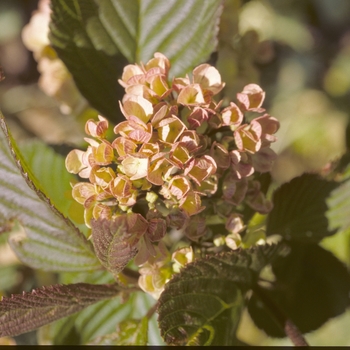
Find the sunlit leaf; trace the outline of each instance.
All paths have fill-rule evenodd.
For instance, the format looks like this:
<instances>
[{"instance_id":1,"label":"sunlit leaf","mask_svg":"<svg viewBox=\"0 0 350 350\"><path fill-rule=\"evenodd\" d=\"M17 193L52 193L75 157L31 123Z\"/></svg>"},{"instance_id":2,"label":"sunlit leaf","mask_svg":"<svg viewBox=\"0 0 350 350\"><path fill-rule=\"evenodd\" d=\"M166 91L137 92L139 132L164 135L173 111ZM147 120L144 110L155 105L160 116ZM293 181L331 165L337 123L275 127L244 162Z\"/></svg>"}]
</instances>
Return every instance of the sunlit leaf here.
<instances>
[{"instance_id":1,"label":"sunlit leaf","mask_svg":"<svg viewBox=\"0 0 350 350\"><path fill-rule=\"evenodd\" d=\"M329 209L326 215L327 215L330 225L331 229L337 229L343 231L350 228L350 214L349 216L350 208L350 166L343 175L346 180L337 188L331 192L327 202Z\"/></svg>"},{"instance_id":2,"label":"sunlit leaf","mask_svg":"<svg viewBox=\"0 0 350 350\"><path fill-rule=\"evenodd\" d=\"M120 119L117 115L118 107L118 101L122 96L123 92L117 81L127 60L131 63L142 61L146 63L156 51L165 54L172 62L171 76L183 75L193 69L197 65L207 60L216 47L219 19L222 8L222 1L214 0L169 0L165 1L159 0L128 1L118 0L86 0L82 1L72 0L52 0L52 17L50 39L53 46L64 63L72 74L78 88L90 103L105 116L113 120Z\"/></svg>"},{"instance_id":3,"label":"sunlit leaf","mask_svg":"<svg viewBox=\"0 0 350 350\"><path fill-rule=\"evenodd\" d=\"M281 235L288 240L295 239L313 242L318 242L323 238L331 235L335 233L334 228L330 228L326 214L328 207L326 201L329 195L338 185L337 183L325 180L313 174L304 174L283 185L274 192L273 199L273 210L268 214L266 232L267 236L275 234Z\"/></svg>"},{"instance_id":4,"label":"sunlit leaf","mask_svg":"<svg viewBox=\"0 0 350 350\"><path fill-rule=\"evenodd\" d=\"M68 217L84 232L87 228L86 226L81 224L83 221L83 210L81 211L81 215L80 225L74 221L70 214L72 206L74 207L76 202L73 199L71 195L72 188L70 182L74 181L74 176L68 172L65 166L65 158L61 155L55 152L54 149L39 140L31 140L29 141L21 142L18 146L23 157L26 163L40 183L40 185L44 193L54 205L64 216Z\"/></svg>"},{"instance_id":5,"label":"sunlit leaf","mask_svg":"<svg viewBox=\"0 0 350 350\"><path fill-rule=\"evenodd\" d=\"M0 337L5 336L13 336L33 330L43 325L72 314L88 306L104 299L109 299L114 297L120 293L120 287L116 285L94 285L82 283L68 285L57 285L40 288L31 292L18 295L13 295L8 298L3 298L0 303Z\"/></svg>"},{"instance_id":6,"label":"sunlit leaf","mask_svg":"<svg viewBox=\"0 0 350 350\"><path fill-rule=\"evenodd\" d=\"M197 260L189 264L167 284L159 300L159 305L158 309L159 317L158 321L162 336L168 344L185 345L234 345L236 329L244 303L244 295L256 283L260 270L275 259L278 255L283 253L283 246L266 246L258 246L249 250L232 252Z\"/></svg>"},{"instance_id":7,"label":"sunlit leaf","mask_svg":"<svg viewBox=\"0 0 350 350\"><path fill-rule=\"evenodd\" d=\"M101 266L94 254L92 246L78 229L54 207L48 198L44 195L43 190L39 183L22 160L13 140L9 134L4 120L1 115L0 147L0 225L10 231L14 229L9 238L10 245L20 259L31 267L55 271L83 271L96 269Z\"/></svg>"},{"instance_id":8,"label":"sunlit leaf","mask_svg":"<svg viewBox=\"0 0 350 350\"><path fill-rule=\"evenodd\" d=\"M276 279L270 288L265 289L265 293L276 305L279 310L284 314L304 333L312 331L318 328L328 320L343 313L349 305L350 297L350 276L345 266L329 252L315 244L307 244L300 242L290 243L291 251L288 256L277 259L272 265ZM270 310L265 307L258 295L254 294L249 302L248 309L255 324L269 335L275 337L286 337L282 327L271 314Z\"/></svg>"}]
</instances>

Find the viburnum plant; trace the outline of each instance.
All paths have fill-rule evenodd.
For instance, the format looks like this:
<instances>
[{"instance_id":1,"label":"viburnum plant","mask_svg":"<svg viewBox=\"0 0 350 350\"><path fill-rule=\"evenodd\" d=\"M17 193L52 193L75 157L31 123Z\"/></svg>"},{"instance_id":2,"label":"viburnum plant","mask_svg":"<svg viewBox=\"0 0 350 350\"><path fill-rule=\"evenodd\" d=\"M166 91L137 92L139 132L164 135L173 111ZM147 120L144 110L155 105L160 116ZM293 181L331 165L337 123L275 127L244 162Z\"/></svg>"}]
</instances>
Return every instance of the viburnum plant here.
<instances>
[{"instance_id":1,"label":"viburnum plant","mask_svg":"<svg viewBox=\"0 0 350 350\"><path fill-rule=\"evenodd\" d=\"M279 127L278 121L269 115L262 106L265 94L259 86L254 84L247 85L237 96L237 104L231 102L226 108L212 99L224 88L219 72L207 63L194 68L192 77L176 77L168 84L169 60L159 52L146 64L125 66L120 82L126 92L119 106L126 120L115 126L113 130L117 136L112 140L107 141L108 120L100 116L98 121L88 120L85 129L90 138L84 138L89 145L86 151L74 150L67 155L66 164L68 171L88 180L76 183L73 188L73 198L84 207L85 224L92 229L92 239L96 253L103 265L117 277L133 257L136 265L140 266L139 286L157 299L179 265L183 265L209 252L215 253L239 248L242 243L240 233L245 227L242 216L245 205L264 215L272 209L271 203L260 189L260 183L253 178L256 172L264 173L270 171L275 155L270 146ZM212 227L221 223L225 228L218 234Z\"/></svg>"},{"instance_id":2,"label":"viburnum plant","mask_svg":"<svg viewBox=\"0 0 350 350\"><path fill-rule=\"evenodd\" d=\"M32 48L42 74L40 86L58 100L64 113L73 113L85 126L85 148L69 149L63 158L44 144L17 146L2 115L0 138L0 238L6 235L9 245L23 263L36 270L54 272L52 286L37 283L34 290L25 290L22 294L4 295L0 303L0 337L13 337L37 329L38 344L181 345L250 345L245 333L248 311L250 322L272 337L287 337L294 345L308 345L303 334L316 330L328 320L343 313L349 305L350 279L347 269L334 255L319 244L326 237L346 232L350 226L348 218L349 177L348 156L326 166L322 172L302 175L278 187L270 173L277 155L271 148L280 126L279 121L265 110L265 92L258 84L237 82L241 92L228 96L218 68L214 65L212 51L219 50L217 37L224 42L231 42L217 28L221 19L224 34L230 25L222 14L224 5L231 12L233 3L214 0L151 0L136 2L116 0L92 1L51 0L40 0L40 11L34 14L35 25L50 23L49 38L43 37L34 46L31 24L24 31L25 43Z\"/></svg>"}]
</instances>

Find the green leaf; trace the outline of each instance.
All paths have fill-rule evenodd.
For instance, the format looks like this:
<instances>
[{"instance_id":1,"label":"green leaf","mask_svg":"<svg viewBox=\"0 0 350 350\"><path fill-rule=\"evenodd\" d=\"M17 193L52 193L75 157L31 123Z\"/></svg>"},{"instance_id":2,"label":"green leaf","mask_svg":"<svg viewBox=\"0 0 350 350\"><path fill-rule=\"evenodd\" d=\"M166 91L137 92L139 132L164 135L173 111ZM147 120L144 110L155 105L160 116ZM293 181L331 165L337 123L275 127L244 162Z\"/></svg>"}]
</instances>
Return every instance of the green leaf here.
<instances>
[{"instance_id":1,"label":"green leaf","mask_svg":"<svg viewBox=\"0 0 350 350\"><path fill-rule=\"evenodd\" d=\"M335 182L328 181L313 174L304 174L283 185L274 192L273 199L273 203L274 207L267 217L267 225L266 232L267 236L275 234L282 235L285 239L302 240L310 242L318 242L324 238L335 233L333 229L329 228L328 221L326 214L328 207L326 201L329 194L339 185Z\"/></svg>"},{"instance_id":2,"label":"green leaf","mask_svg":"<svg viewBox=\"0 0 350 350\"><path fill-rule=\"evenodd\" d=\"M96 269L101 267L93 251L92 245L74 225L57 210L43 193L39 183L24 163L8 130L4 118L0 116L1 129L0 134L0 227L14 228L8 240L11 247L22 261L34 268L55 271L84 271Z\"/></svg>"},{"instance_id":3,"label":"green leaf","mask_svg":"<svg viewBox=\"0 0 350 350\"><path fill-rule=\"evenodd\" d=\"M344 231L350 228L350 217L349 213L350 209L350 178L349 180L350 172L350 166L343 176L347 179L339 187L333 190L327 200L327 204L329 208L328 212L326 214L328 218L331 229L338 229Z\"/></svg>"},{"instance_id":4,"label":"green leaf","mask_svg":"<svg viewBox=\"0 0 350 350\"><path fill-rule=\"evenodd\" d=\"M303 333L309 332L318 328L329 319L339 315L345 311L349 304L350 282L350 276L345 266L329 252L315 244L308 244L290 241L291 253L285 257L277 259L272 265L276 279L270 288L264 290L265 293L277 306L299 329ZM284 337L285 334L269 311L254 293L248 305L249 313L257 326L265 331L270 337Z\"/></svg>"},{"instance_id":5,"label":"green leaf","mask_svg":"<svg viewBox=\"0 0 350 350\"><path fill-rule=\"evenodd\" d=\"M256 282L261 269L271 262L280 254L284 252L283 246L271 245L259 246L247 250L232 252L200 259L188 265L167 284L159 300L158 312L159 316L158 320L162 335L166 343L178 345L233 345L236 339L235 334L236 330L244 304L244 295Z\"/></svg>"},{"instance_id":6,"label":"green leaf","mask_svg":"<svg viewBox=\"0 0 350 350\"><path fill-rule=\"evenodd\" d=\"M123 94L123 89L118 85L117 80L121 75L126 62L122 57L131 63L147 62L155 52L161 52L169 58L172 64L171 76L185 75L197 65L207 60L212 52L216 49L219 19L222 9L222 2L217 0L164 0L125 1L121 0L87 0L81 1L73 0L52 0L52 14L50 28L50 40L57 53L72 74L78 88L92 106L98 110L106 117L115 121L120 121L121 114L117 115L119 109L118 102Z\"/></svg>"},{"instance_id":7,"label":"green leaf","mask_svg":"<svg viewBox=\"0 0 350 350\"><path fill-rule=\"evenodd\" d=\"M119 285L96 285L81 283L69 285L56 285L40 288L29 293L24 293L21 295L13 295L9 298L4 297L0 303L0 337L5 336L12 336L31 331L41 326L79 311L88 306L104 299L109 299L114 297L121 292Z\"/></svg>"},{"instance_id":8,"label":"green leaf","mask_svg":"<svg viewBox=\"0 0 350 350\"><path fill-rule=\"evenodd\" d=\"M71 215L71 207L76 203L73 199L71 193L72 189L70 183L74 181L76 177L66 171L65 162L65 158L61 155L55 152L53 148L50 147L41 141L37 139L24 142L18 144L22 157L37 179L45 195L49 198L52 203L64 216L68 217L78 226L80 230L87 231L86 225L77 223ZM80 223L83 222L83 209L82 212Z\"/></svg>"}]
</instances>

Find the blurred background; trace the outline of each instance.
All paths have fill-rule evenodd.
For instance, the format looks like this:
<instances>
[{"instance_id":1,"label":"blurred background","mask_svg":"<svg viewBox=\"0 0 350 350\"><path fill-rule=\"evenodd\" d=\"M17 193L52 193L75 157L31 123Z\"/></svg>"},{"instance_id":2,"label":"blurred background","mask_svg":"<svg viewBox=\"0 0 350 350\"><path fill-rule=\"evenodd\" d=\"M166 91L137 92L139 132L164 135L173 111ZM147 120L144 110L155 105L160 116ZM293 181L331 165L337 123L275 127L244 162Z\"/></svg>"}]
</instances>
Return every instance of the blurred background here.
<instances>
[{"instance_id":1,"label":"blurred background","mask_svg":"<svg viewBox=\"0 0 350 350\"><path fill-rule=\"evenodd\" d=\"M276 184L281 184L307 171L320 171L339 158L349 145L350 89L350 0L226 0L220 30L217 66L226 85L223 95L224 99L234 100L236 95L247 83L259 83L266 92L267 98L264 105L281 123L277 141L273 146L278 156L271 174ZM22 35L23 29L30 21L32 15L38 8L39 0L0 0L0 62L6 78L0 84L0 107L17 142L24 142L29 139L40 139L64 156L72 146L80 146L84 133L84 121L92 115L96 115L76 89L69 74L47 46L47 16L43 7L48 5L48 0L41 1L41 18L32 21L27 33ZM33 270L20 264L0 234L0 295L7 295L51 283L56 279L54 275ZM350 312L327 322L320 330L306 336L312 345L350 345ZM245 314L238 334L242 340L253 345L291 345L287 339L271 339L252 325L249 316ZM347 251L343 246L344 240L336 235L323 243L349 267L350 260ZM0 338L0 344L36 344L35 332L12 339Z\"/></svg>"}]
</instances>

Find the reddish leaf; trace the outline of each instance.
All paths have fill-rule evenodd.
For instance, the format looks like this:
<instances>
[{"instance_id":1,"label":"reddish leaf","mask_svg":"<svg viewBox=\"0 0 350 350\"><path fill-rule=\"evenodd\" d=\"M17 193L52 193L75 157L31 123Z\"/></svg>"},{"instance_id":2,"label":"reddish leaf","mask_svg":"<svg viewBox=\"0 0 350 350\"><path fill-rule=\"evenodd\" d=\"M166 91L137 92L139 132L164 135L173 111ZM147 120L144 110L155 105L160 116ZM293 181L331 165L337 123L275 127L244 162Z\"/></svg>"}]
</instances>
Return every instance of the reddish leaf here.
<instances>
[{"instance_id":1,"label":"reddish leaf","mask_svg":"<svg viewBox=\"0 0 350 350\"><path fill-rule=\"evenodd\" d=\"M29 292L23 292L23 294L13 295L10 297L4 297L0 303L0 337L7 336L13 336L30 331L61 318L77 312L90 305L102 300L115 297L121 290L119 286L115 285L96 285L84 283L66 285L56 285L45 287Z\"/></svg>"}]
</instances>

